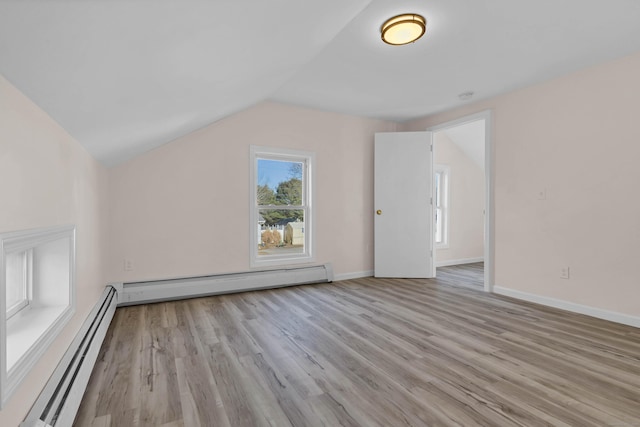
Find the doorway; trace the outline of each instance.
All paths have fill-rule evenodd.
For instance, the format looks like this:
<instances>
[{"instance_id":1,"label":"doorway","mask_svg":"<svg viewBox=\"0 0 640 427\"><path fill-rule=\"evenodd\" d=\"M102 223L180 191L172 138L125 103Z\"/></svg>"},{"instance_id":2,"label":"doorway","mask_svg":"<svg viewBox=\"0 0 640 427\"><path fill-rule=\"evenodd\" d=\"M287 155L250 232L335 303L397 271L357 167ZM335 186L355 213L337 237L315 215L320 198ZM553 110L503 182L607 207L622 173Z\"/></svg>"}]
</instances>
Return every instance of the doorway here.
<instances>
[{"instance_id":1,"label":"doorway","mask_svg":"<svg viewBox=\"0 0 640 427\"><path fill-rule=\"evenodd\" d=\"M435 266L442 268L463 265L484 268L484 290L490 292L493 285L493 237L492 206L493 194L491 177L492 173L491 119L490 110L441 124L428 129L433 132L434 157L434 230Z\"/></svg>"}]
</instances>

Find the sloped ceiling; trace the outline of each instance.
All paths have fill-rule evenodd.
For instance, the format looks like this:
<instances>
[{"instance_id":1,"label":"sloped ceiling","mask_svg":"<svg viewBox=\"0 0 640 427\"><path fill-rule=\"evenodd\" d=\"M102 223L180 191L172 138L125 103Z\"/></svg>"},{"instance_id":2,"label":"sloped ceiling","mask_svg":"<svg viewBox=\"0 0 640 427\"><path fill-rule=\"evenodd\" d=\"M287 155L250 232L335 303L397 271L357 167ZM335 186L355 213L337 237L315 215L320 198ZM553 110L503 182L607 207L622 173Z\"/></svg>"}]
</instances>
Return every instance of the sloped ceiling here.
<instances>
[{"instance_id":1,"label":"sloped ceiling","mask_svg":"<svg viewBox=\"0 0 640 427\"><path fill-rule=\"evenodd\" d=\"M104 165L115 165L261 101L271 100L356 115L403 121L459 106L458 93L474 90L474 100L493 96L640 50L640 2L636 0L539 0L532 2L505 0L432 0L424 3L407 0L333 0L311 1L287 0L214 0L42 1L6 0L0 3L0 73L57 121ZM402 12L422 13L428 20L427 36L413 44L397 48L380 42L379 27L385 19Z\"/></svg>"},{"instance_id":2,"label":"sloped ceiling","mask_svg":"<svg viewBox=\"0 0 640 427\"><path fill-rule=\"evenodd\" d=\"M452 142L458 146L483 172L485 168L485 162L484 158L485 150L485 125L484 120L477 120L442 130Z\"/></svg>"}]
</instances>

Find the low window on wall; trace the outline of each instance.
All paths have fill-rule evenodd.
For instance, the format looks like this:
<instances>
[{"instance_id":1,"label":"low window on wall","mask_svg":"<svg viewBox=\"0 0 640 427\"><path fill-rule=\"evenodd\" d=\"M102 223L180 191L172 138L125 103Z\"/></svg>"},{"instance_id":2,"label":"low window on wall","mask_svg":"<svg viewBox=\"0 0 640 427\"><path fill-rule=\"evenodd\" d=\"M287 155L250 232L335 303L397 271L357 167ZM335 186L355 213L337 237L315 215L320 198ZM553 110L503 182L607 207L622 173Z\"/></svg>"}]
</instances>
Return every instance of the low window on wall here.
<instances>
[{"instance_id":1,"label":"low window on wall","mask_svg":"<svg viewBox=\"0 0 640 427\"><path fill-rule=\"evenodd\" d=\"M313 153L302 151L251 146L251 156L250 180L252 189L250 203L250 249L252 267L308 262L313 260L313 227L314 221L313 202L313 190L315 163L315 157Z\"/></svg>"},{"instance_id":2,"label":"low window on wall","mask_svg":"<svg viewBox=\"0 0 640 427\"><path fill-rule=\"evenodd\" d=\"M0 333L0 389L1 397L0 401L3 407L22 381L71 317L75 309L75 226L62 226L0 234L0 246L2 257L0 276L0 291L5 296L0 303Z\"/></svg>"}]
</instances>

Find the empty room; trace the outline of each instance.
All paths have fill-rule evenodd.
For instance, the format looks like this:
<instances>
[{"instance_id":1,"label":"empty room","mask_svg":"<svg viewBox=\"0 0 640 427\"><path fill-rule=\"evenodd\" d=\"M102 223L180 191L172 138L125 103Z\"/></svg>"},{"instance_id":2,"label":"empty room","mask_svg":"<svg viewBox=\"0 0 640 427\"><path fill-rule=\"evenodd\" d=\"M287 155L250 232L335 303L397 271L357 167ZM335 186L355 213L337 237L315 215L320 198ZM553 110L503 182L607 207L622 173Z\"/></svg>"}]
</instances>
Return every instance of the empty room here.
<instances>
[{"instance_id":1,"label":"empty room","mask_svg":"<svg viewBox=\"0 0 640 427\"><path fill-rule=\"evenodd\" d=\"M575 0L555 1L468 0L236 1L211 0L41 1L8 0L0 3L0 311L0 427L107 426L593 426L640 427L640 45L640 1Z\"/></svg>"}]
</instances>

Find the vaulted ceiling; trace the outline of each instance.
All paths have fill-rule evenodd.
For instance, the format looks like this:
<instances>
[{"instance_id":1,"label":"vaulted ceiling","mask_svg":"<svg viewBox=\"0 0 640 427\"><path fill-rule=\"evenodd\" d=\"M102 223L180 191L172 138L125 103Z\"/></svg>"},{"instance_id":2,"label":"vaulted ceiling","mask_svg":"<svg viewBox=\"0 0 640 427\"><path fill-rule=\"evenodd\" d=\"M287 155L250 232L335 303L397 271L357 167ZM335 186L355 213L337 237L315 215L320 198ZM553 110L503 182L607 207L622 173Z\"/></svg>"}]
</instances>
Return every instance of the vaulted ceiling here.
<instances>
[{"instance_id":1,"label":"vaulted ceiling","mask_svg":"<svg viewBox=\"0 0 640 427\"><path fill-rule=\"evenodd\" d=\"M0 3L0 73L59 123L105 165L115 165L261 101L271 100L350 114L403 121L459 106L458 93L474 91L474 100L490 97L640 50L640 2L636 0L548 0L526 1L500 0L435 0L418 2L407 0L132 0L44 1L6 0ZM420 13L428 19L426 37L413 44L396 47L381 43L379 29L385 19L402 12Z\"/></svg>"},{"instance_id":2,"label":"vaulted ceiling","mask_svg":"<svg viewBox=\"0 0 640 427\"><path fill-rule=\"evenodd\" d=\"M469 157L474 164L484 171L485 167L485 124L484 120L478 120L440 130Z\"/></svg>"}]
</instances>

